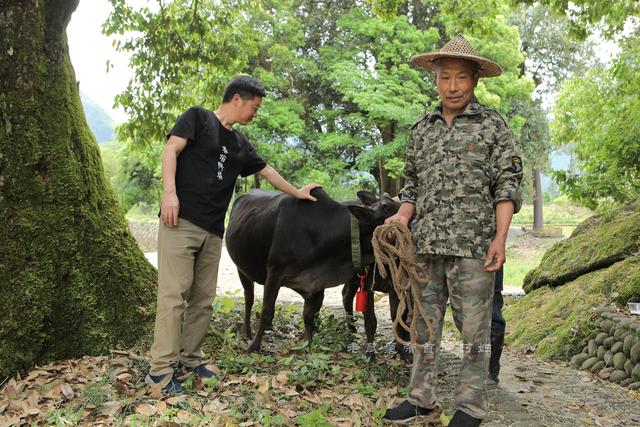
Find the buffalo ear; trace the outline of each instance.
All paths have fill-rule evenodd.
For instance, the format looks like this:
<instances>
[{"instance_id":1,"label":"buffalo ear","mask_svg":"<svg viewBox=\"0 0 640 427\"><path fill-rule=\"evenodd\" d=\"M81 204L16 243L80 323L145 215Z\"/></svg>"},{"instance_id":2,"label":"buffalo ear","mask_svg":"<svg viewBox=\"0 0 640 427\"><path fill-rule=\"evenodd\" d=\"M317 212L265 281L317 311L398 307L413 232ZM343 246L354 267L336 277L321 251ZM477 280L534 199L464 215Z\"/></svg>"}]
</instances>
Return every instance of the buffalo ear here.
<instances>
[{"instance_id":1,"label":"buffalo ear","mask_svg":"<svg viewBox=\"0 0 640 427\"><path fill-rule=\"evenodd\" d=\"M369 206L375 203L379 200L377 196L371 192L363 190L357 192L357 196L360 201L367 206Z\"/></svg>"},{"instance_id":2,"label":"buffalo ear","mask_svg":"<svg viewBox=\"0 0 640 427\"><path fill-rule=\"evenodd\" d=\"M356 205L349 205L347 207L351 214L360 222L367 224L381 224L381 218L378 214L368 207Z\"/></svg>"}]
</instances>

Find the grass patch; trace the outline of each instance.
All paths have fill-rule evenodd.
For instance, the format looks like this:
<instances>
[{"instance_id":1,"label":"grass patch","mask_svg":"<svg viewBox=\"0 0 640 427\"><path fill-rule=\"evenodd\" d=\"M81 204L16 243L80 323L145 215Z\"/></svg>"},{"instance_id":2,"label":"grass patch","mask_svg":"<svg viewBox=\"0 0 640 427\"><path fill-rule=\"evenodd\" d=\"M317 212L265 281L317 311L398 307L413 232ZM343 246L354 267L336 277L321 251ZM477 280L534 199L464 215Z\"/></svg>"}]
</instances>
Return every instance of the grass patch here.
<instances>
[{"instance_id":1,"label":"grass patch","mask_svg":"<svg viewBox=\"0 0 640 427\"><path fill-rule=\"evenodd\" d=\"M564 199L560 198L550 203L545 204L543 208L544 226L574 225L578 225L595 213L587 208L571 204ZM529 226L533 225L534 212L532 204L524 204L519 212L513 216L512 225Z\"/></svg>"},{"instance_id":2,"label":"grass patch","mask_svg":"<svg viewBox=\"0 0 640 427\"><path fill-rule=\"evenodd\" d=\"M524 278L528 272L539 265L544 253L543 251L537 251L531 254L523 254L519 251L511 249L507 249L507 261L504 267L504 285L522 287Z\"/></svg>"}]
</instances>

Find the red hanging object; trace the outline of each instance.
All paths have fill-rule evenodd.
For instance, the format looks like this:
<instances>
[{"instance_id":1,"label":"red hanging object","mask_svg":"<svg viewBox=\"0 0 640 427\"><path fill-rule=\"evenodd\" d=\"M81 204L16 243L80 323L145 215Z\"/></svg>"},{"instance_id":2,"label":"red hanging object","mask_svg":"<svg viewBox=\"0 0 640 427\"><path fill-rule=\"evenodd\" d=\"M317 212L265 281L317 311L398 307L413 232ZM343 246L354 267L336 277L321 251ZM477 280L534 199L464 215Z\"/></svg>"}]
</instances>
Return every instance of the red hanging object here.
<instances>
[{"instance_id":1,"label":"red hanging object","mask_svg":"<svg viewBox=\"0 0 640 427\"><path fill-rule=\"evenodd\" d=\"M364 287L364 282L368 275L367 271L363 274L357 274L358 278L360 279L360 283L359 288L356 294L355 310L358 312L363 313L366 311L367 305L367 292Z\"/></svg>"}]
</instances>

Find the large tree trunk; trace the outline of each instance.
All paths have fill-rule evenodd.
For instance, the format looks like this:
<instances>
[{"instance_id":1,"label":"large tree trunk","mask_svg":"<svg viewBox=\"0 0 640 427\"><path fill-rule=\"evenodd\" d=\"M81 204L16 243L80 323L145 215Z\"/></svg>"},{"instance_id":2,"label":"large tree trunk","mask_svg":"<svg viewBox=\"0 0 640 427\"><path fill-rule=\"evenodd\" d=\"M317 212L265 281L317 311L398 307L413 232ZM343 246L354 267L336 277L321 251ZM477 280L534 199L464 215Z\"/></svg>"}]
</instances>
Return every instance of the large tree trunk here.
<instances>
[{"instance_id":1,"label":"large tree trunk","mask_svg":"<svg viewBox=\"0 0 640 427\"><path fill-rule=\"evenodd\" d=\"M540 170L533 170L534 182L534 187L533 210L533 231L541 231L544 229L543 212L543 199Z\"/></svg>"},{"instance_id":2,"label":"large tree trunk","mask_svg":"<svg viewBox=\"0 0 640 427\"><path fill-rule=\"evenodd\" d=\"M401 177L395 178L390 177L381 159L379 159L375 164L372 171L374 176L375 176L379 186L380 194L387 193L393 197L399 193L401 189ZM396 124L392 122L383 127L379 127L380 132L383 144L389 144L394 140L395 136Z\"/></svg>"},{"instance_id":3,"label":"large tree trunk","mask_svg":"<svg viewBox=\"0 0 640 427\"><path fill-rule=\"evenodd\" d=\"M114 194L105 178L98 147L86 123L67 46L66 27L79 0L3 0L0 12L0 200L0 378L28 368L35 363L52 359L102 353L116 345L131 345L149 331L155 298L155 271L144 257L130 233Z\"/></svg>"}]
</instances>

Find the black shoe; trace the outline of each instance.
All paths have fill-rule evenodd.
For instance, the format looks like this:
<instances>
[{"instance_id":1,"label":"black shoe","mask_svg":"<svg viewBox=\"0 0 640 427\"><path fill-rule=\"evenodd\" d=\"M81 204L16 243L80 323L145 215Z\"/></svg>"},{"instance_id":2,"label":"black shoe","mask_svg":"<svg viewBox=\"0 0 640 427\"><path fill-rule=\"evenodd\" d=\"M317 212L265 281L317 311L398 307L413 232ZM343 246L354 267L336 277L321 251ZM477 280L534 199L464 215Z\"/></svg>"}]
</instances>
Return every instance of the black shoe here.
<instances>
[{"instance_id":1,"label":"black shoe","mask_svg":"<svg viewBox=\"0 0 640 427\"><path fill-rule=\"evenodd\" d=\"M487 378L487 384L492 385L497 385L499 382L499 374L496 372L489 372Z\"/></svg>"},{"instance_id":2,"label":"black shoe","mask_svg":"<svg viewBox=\"0 0 640 427\"><path fill-rule=\"evenodd\" d=\"M406 400L393 408L388 409L383 417L384 421L401 424L405 424L432 413L435 408L423 408L415 405Z\"/></svg>"},{"instance_id":3,"label":"black shoe","mask_svg":"<svg viewBox=\"0 0 640 427\"><path fill-rule=\"evenodd\" d=\"M197 366L190 369L196 374L196 376L203 378L211 378L216 376L214 372L208 369L204 364L201 364Z\"/></svg>"},{"instance_id":4,"label":"black shoe","mask_svg":"<svg viewBox=\"0 0 640 427\"><path fill-rule=\"evenodd\" d=\"M178 380L173 373L169 374L161 375L156 376L149 374L145 377L145 382L151 386L158 385L162 385L162 391L167 394L179 394L183 393L183 389L181 384L179 380Z\"/></svg>"},{"instance_id":5,"label":"black shoe","mask_svg":"<svg viewBox=\"0 0 640 427\"><path fill-rule=\"evenodd\" d=\"M457 410L447 426L452 427L476 427L481 425L482 419L478 419L467 414L461 410Z\"/></svg>"}]
</instances>

